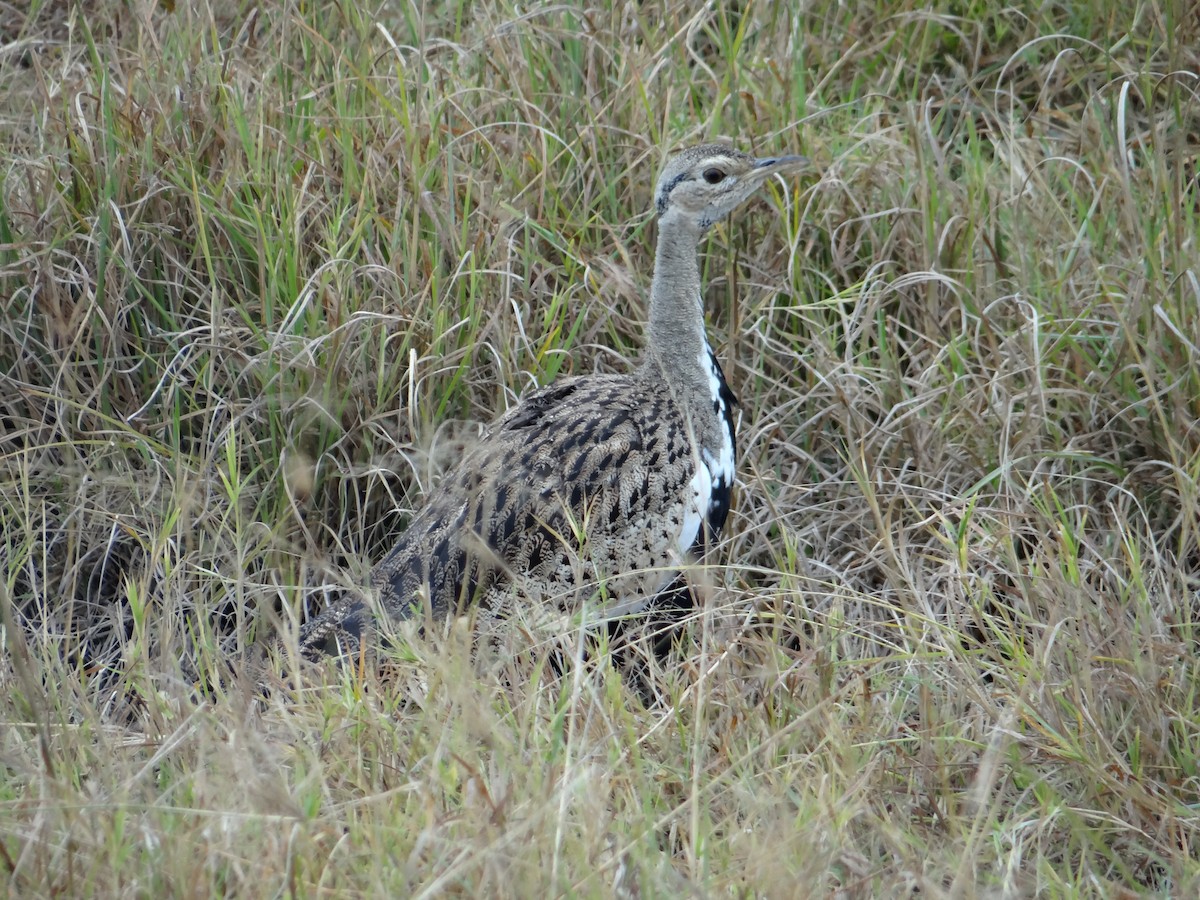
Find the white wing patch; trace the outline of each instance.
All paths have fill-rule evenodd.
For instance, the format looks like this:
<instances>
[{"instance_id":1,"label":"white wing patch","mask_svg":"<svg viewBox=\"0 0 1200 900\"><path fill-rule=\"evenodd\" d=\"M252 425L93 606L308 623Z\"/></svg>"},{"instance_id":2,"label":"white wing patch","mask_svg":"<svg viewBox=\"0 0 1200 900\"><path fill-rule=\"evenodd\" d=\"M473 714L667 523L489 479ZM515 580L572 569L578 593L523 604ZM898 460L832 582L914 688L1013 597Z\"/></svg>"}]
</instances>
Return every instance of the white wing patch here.
<instances>
[{"instance_id":1,"label":"white wing patch","mask_svg":"<svg viewBox=\"0 0 1200 900\"><path fill-rule=\"evenodd\" d=\"M735 475L735 454L732 434L722 428L722 440L718 448L700 447L696 457L696 470L689 484L689 495L685 503L684 517L678 541L679 552L684 559L694 548L702 527L709 517L714 503L714 493L722 493L726 497ZM723 382L707 343L700 353L699 362L707 374L714 411L723 422L728 420L728 412L722 392Z\"/></svg>"},{"instance_id":2,"label":"white wing patch","mask_svg":"<svg viewBox=\"0 0 1200 900\"><path fill-rule=\"evenodd\" d=\"M721 377L714 363L714 357L711 348L706 342L700 353L699 360L700 366L707 372L710 391L710 398L715 403L719 403L721 396Z\"/></svg>"},{"instance_id":3,"label":"white wing patch","mask_svg":"<svg viewBox=\"0 0 1200 900\"><path fill-rule=\"evenodd\" d=\"M689 496L685 504L684 517L678 543L681 559L686 559L693 547L699 534L702 523L707 514L711 502L713 482L712 475L706 462L702 462L696 466L695 472L689 483Z\"/></svg>"}]
</instances>

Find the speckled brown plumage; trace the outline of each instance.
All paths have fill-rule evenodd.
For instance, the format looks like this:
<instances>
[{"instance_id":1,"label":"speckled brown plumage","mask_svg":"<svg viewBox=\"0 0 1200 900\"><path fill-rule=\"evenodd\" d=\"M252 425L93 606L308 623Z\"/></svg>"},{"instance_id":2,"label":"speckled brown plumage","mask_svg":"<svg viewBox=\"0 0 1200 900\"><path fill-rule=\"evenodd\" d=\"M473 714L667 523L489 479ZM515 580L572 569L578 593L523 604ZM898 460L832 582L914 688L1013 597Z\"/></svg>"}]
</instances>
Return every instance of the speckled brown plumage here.
<instances>
[{"instance_id":1,"label":"speckled brown plumage","mask_svg":"<svg viewBox=\"0 0 1200 900\"><path fill-rule=\"evenodd\" d=\"M504 619L515 609L544 608L569 612L594 599L609 618L638 612L671 583L678 569L720 533L727 515L734 470L733 397L706 339L696 249L708 226L740 205L771 173L788 170L803 162L797 156L760 161L720 144L687 149L669 162L659 180L655 200L660 222L645 359L629 374L584 376L557 382L526 397L495 424L428 499L397 544L372 572L370 597L345 596L302 629L298 647L307 658L353 651L378 628L377 616L439 619L477 605L481 618Z\"/></svg>"}]
</instances>

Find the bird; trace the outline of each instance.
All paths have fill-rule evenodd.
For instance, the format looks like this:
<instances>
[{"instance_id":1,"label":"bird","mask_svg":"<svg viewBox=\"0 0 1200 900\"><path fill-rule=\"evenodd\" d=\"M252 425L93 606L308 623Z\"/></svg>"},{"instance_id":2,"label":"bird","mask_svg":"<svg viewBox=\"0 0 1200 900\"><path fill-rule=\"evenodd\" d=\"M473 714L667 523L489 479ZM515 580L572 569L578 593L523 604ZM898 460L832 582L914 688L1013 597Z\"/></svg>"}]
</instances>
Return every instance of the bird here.
<instances>
[{"instance_id":1,"label":"bird","mask_svg":"<svg viewBox=\"0 0 1200 900\"><path fill-rule=\"evenodd\" d=\"M733 394L706 334L698 248L711 227L739 208L772 176L803 170L809 162L796 154L758 158L719 142L685 148L667 160L653 190L658 232L642 360L627 373L570 376L531 392L494 423L428 497L396 544L371 571L369 591L345 594L300 628L296 649L308 660L362 653L390 624L407 620L434 622L469 613L494 624L531 608L571 614L593 601L606 622L643 613L678 585L679 571L705 554L722 532L729 512L737 458Z\"/></svg>"}]
</instances>

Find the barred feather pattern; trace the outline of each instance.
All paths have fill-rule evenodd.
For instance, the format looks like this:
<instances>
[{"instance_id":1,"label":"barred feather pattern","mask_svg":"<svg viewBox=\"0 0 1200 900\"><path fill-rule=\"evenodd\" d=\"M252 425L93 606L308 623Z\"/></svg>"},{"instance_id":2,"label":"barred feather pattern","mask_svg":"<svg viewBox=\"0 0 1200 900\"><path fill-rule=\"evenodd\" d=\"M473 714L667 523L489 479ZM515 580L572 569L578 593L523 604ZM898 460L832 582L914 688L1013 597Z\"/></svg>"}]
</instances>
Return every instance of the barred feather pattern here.
<instances>
[{"instance_id":1,"label":"barred feather pattern","mask_svg":"<svg viewBox=\"0 0 1200 900\"><path fill-rule=\"evenodd\" d=\"M371 585L382 614L393 620L428 616L437 621L477 605L481 618L507 619L515 607L547 606L569 614L603 588L604 616L611 618L638 612L672 581L679 567L719 536L728 513L733 457L732 394L714 357L711 362L717 377L711 402L712 420L698 430L660 378L643 373L570 378L533 393L503 417L436 490L391 551L373 571ZM368 599L348 595L308 624L300 634L299 649L309 659L352 651L373 631L378 614ZM713 448L698 451L694 440L697 430L718 436ZM692 490L701 466L708 491ZM729 471L709 470L723 455Z\"/></svg>"}]
</instances>

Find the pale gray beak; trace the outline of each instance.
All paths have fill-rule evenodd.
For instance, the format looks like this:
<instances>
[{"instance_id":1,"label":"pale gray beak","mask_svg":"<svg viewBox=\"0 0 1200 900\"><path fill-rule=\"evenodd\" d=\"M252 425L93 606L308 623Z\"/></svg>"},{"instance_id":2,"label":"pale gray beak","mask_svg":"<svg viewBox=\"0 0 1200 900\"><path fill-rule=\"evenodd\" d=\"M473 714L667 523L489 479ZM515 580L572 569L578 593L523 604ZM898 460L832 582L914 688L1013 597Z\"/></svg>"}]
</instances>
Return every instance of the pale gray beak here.
<instances>
[{"instance_id":1,"label":"pale gray beak","mask_svg":"<svg viewBox=\"0 0 1200 900\"><path fill-rule=\"evenodd\" d=\"M788 155L780 157L757 159L754 165L755 171L767 174L786 171L796 171L810 166L810 161L807 157L799 155Z\"/></svg>"}]
</instances>

